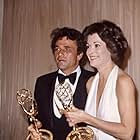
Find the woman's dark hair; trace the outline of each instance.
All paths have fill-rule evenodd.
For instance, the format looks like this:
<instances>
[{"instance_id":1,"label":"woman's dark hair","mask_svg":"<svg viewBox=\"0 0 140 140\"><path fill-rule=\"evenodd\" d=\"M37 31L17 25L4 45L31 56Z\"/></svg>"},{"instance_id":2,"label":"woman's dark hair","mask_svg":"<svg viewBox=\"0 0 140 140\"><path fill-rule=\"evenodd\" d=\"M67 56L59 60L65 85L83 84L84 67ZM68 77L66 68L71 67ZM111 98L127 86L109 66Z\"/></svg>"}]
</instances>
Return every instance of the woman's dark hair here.
<instances>
[{"instance_id":1,"label":"woman's dark hair","mask_svg":"<svg viewBox=\"0 0 140 140\"><path fill-rule=\"evenodd\" d=\"M91 34L97 33L101 39L105 42L108 50L110 51L111 55L112 61L120 67L124 67L123 66L125 55L125 53L128 47L128 43L122 31L119 26L118 26L112 22L106 20L102 20L104 21L94 23L86 27L85 28L83 31L83 35L86 42L87 40L88 35L93 35Z\"/></svg>"},{"instance_id":2,"label":"woman's dark hair","mask_svg":"<svg viewBox=\"0 0 140 140\"><path fill-rule=\"evenodd\" d=\"M77 46L77 50L78 54L83 53L83 56L81 60L80 59L80 64L81 66L85 65L87 59L86 54L86 48L87 50L86 44L84 40L83 36L81 32L75 29L67 27L62 27L64 28L57 28L52 31L51 35L50 35L52 40L51 43L51 48L54 54L54 51L56 46L56 42L64 37L68 37L66 38L69 39L73 41L76 41Z\"/></svg>"}]
</instances>

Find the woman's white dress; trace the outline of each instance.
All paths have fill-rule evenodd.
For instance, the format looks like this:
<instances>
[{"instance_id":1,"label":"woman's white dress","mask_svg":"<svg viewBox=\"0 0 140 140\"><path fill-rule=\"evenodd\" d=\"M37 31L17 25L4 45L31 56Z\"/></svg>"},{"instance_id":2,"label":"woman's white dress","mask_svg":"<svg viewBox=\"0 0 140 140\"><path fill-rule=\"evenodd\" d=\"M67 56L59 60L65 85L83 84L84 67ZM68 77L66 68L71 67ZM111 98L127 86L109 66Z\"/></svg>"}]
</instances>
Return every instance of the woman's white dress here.
<instances>
[{"instance_id":1,"label":"woman's white dress","mask_svg":"<svg viewBox=\"0 0 140 140\"><path fill-rule=\"evenodd\" d=\"M96 101L97 91L99 79L99 73L97 73L92 83L88 96L85 108L85 111L94 116L98 118L106 121L115 122L120 122L120 117L118 109L118 101L116 95L116 82L118 77L118 73L119 67L115 65L109 75L102 95L100 99L99 105L97 111L96 108ZM95 134L96 140L116 140L116 138L100 130L90 126L88 126L92 128Z\"/></svg>"}]
</instances>

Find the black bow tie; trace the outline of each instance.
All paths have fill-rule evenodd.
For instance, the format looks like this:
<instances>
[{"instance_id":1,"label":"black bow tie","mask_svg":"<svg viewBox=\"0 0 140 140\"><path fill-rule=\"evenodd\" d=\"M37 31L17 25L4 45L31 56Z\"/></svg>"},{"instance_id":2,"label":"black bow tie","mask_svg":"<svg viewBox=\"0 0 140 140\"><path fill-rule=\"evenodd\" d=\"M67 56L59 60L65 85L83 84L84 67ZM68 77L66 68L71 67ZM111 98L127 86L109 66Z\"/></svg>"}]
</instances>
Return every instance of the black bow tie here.
<instances>
[{"instance_id":1,"label":"black bow tie","mask_svg":"<svg viewBox=\"0 0 140 140\"><path fill-rule=\"evenodd\" d=\"M68 78L71 83L74 84L74 83L76 79L76 75L77 73L76 72L71 74L66 76L65 76L59 73L58 74L58 79L59 83L64 83L65 79L67 79Z\"/></svg>"}]
</instances>

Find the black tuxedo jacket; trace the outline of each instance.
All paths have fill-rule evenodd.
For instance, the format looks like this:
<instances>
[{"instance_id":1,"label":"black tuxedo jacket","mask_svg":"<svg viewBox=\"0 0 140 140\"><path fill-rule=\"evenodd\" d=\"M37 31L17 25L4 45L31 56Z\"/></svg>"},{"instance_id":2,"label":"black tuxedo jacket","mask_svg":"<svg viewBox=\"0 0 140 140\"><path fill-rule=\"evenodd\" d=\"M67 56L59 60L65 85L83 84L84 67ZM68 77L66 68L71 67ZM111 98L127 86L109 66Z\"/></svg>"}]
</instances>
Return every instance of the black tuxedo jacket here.
<instances>
[{"instance_id":1,"label":"black tuxedo jacket","mask_svg":"<svg viewBox=\"0 0 140 140\"><path fill-rule=\"evenodd\" d=\"M54 138L54 140L65 140L68 133L73 129L69 127L67 122L66 121L64 116L63 115L60 119L56 117L55 116L53 112L53 98L55 83L58 71L57 71L39 77L36 82L35 89L35 100L37 101L38 109L38 113L37 118L40 122L41 121L43 128L46 129L50 130L53 134ZM85 109L84 108L86 101L87 96L86 85L87 80L92 76L96 74L95 73L85 70L82 67L81 69L81 74L78 81L76 89L74 94L73 101L74 106L75 106L81 109Z\"/></svg>"}]
</instances>

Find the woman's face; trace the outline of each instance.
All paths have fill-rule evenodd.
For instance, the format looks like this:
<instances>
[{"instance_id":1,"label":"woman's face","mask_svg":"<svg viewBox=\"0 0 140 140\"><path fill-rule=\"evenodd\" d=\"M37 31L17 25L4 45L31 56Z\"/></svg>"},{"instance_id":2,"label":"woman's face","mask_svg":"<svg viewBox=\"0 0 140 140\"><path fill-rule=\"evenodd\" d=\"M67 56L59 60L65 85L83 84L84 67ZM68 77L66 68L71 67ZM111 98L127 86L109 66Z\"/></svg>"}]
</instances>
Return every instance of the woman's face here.
<instances>
[{"instance_id":1,"label":"woman's face","mask_svg":"<svg viewBox=\"0 0 140 140\"><path fill-rule=\"evenodd\" d=\"M106 46L106 43L103 41L101 39L98 35L99 34L95 33L93 34L88 36L87 42L88 48L86 53L88 57L91 67L92 66L98 69L101 67L102 67L108 63L108 62L112 61L111 59L111 55Z\"/></svg>"}]
</instances>

